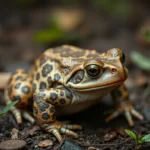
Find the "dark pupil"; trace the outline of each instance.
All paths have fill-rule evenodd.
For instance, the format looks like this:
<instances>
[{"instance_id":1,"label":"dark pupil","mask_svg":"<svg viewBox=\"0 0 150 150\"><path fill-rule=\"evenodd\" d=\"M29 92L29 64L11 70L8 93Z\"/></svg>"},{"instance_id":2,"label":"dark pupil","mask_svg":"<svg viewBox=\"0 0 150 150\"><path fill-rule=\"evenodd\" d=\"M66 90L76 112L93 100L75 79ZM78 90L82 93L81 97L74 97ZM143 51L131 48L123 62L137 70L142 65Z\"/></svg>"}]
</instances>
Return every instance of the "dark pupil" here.
<instances>
[{"instance_id":1,"label":"dark pupil","mask_svg":"<svg viewBox=\"0 0 150 150\"><path fill-rule=\"evenodd\" d=\"M94 68L90 68L89 71L91 74L96 74L98 70Z\"/></svg>"}]
</instances>

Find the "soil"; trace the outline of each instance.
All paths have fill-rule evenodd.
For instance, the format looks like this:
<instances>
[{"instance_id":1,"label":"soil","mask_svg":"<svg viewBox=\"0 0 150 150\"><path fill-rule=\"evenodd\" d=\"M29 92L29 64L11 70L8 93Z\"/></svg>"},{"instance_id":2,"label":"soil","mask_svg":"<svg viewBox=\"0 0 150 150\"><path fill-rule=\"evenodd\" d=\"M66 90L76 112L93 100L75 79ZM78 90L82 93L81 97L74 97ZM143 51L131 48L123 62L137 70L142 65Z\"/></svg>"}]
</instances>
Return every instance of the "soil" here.
<instances>
[{"instance_id":1,"label":"soil","mask_svg":"<svg viewBox=\"0 0 150 150\"><path fill-rule=\"evenodd\" d=\"M77 5L75 9L81 9L86 15L80 24L74 29L70 33L74 34L76 32L80 35L79 39L64 41L57 40L53 42L45 43L38 43L33 40L35 33L42 29L48 28L47 17L51 12L50 10L57 7L62 8L67 6L62 2L58 3L54 1L50 2L49 1L41 2L40 0L35 4L28 6L17 5L7 0L4 1L0 7L3 13L0 16L0 72L13 72L16 68L21 67L28 70L35 58L37 58L46 48L66 43L76 45L85 48L97 49L99 51L104 51L110 48L117 47L122 49L126 56L126 65L129 70L129 77L126 82L129 92L131 100L135 109L142 113L149 113L144 110L150 109L149 98L150 100L150 94L145 97L145 91L147 88L149 80L149 74L136 66L129 57L132 50L138 51L145 55L150 56L149 47L148 43L142 41L137 37L140 27L144 26L147 20L146 16L148 16L150 3L146 1L129 2L131 7L125 16L114 16L106 10L95 7L90 7L91 3L90 1L84 1ZM64 139L76 144L85 149L109 150L119 150L150 149L150 143L145 143L137 147L137 146L133 140L127 136L118 134L115 138L106 142L103 137L108 133L108 130L115 130L121 127L125 129L129 129L143 135L150 133L150 119L146 118L143 122L134 118L135 127L129 127L125 118L123 115L108 123L104 122L107 115L103 113L113 109L111 96L105 96L101 103L80 113L69 116L58 118L58 120L68 120L72 123L83 125L83 131L76 131L80 136L76 139L67 136L63 136ZM19 139L24 139L27 143L24 149L29 150L60 149L63 143L59 144L55 138L41 130L35 131L32 136L28 131L33 130L34 125L29 124L25 119L21 126L17 125L12 113L8 113L1 117L0 118L0 141L3 141L11 139L11 132L13 128L19 129ZM46 148L38 147L38 143L45 139L50 139L54 142L53 145ZM4 107L3 90L0 90L0 109ZM69 3L67 7L74 7L75 4L71 4ZM86 3L85 7L82 6ZM139 7L140 11L140 16L139 13Z\"/></svg>"}]
</instances>

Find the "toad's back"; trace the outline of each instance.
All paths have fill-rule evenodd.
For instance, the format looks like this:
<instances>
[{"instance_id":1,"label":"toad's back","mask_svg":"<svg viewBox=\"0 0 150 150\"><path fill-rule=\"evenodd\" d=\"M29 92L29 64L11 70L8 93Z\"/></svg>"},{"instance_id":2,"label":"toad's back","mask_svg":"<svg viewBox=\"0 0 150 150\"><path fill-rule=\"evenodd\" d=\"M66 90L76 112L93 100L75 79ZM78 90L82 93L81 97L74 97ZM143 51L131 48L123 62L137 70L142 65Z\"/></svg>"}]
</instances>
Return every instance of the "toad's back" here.
<instances>
[{"instance_id":1,"label":"toad's back","mask_svg":"<svg viewBox=\"0 0 150 150\"><path fill-rule=\"evenodd\" d=\"M64 61L67 60L77 60L77 59L81 61L85 61L85 59L94 59L94 58L99 56L99 52L98 54L95 50L84 50L80 48L73 46L68 45L64 45L62 46L61 46L54 48L47 49L35 62L34 66L32 67L31 72L32 74L35 71L46 62L49 61L52 63L53 62L58 63L63 67L67 67L65 66L70 67L68 66L72 67L73 64L71 64L67 62Z\"/></svg>"}]
</instances>

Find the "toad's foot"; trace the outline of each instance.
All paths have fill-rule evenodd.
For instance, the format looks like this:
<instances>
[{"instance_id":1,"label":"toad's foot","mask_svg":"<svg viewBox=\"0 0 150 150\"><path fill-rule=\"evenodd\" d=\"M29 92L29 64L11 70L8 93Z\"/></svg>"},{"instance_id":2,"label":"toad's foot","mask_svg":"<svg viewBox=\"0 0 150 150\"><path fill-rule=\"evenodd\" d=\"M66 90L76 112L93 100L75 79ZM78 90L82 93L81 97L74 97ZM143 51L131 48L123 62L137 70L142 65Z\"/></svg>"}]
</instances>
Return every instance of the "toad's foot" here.
<instances>
[{"instance_id":1,"label":"toad's foot","mask_svg":"<svg viewBox=\"0 0 150 150\"><path fill-rule=\"evenodd\" d=\"M116 109L112 114L107 117L106 122L107 122L115 118L121 114L125 113L124 114L127 120L129 125L132 126L134 125L133 118L132 120L132 115L138 119L141 120L143 120L143 116L133 108L131 104L128 102L123 102L125 103L121 105L117 108Z\"/></svg>"},{"instance_id":2,"label":"toad's foot","mask_svg":"<svg viewBox=\"0 0 150 150\"><path fill-rule=\"evenodd\" d=\"M35 119L31 116L33 115L29 115L31 114L25 111L23 111L23 112L19 110L19 109L14 106L12 107L11 107L10 111L12 112L18 124L22 124L22 116L24 118L32 124L36 123L35 122Z\"/></svg>"},{"instance_id":3,"label":"toad's foot","mask_svg":"<svg viewBox=\"0 0 150 150\"><path fill-rule=\"evenodd\" d=\"M71 130L81 130L82 128L82 126L74 124L74 125L69 124L65 124L58 121L53 122L55 123L47 124L42 124L41 127L48 132L53 134L58 140L60 142L62 142L62 138L61 133L67 135L72 136L76 138L78 137L78 134Z\"/></svg>"}]
</instances>

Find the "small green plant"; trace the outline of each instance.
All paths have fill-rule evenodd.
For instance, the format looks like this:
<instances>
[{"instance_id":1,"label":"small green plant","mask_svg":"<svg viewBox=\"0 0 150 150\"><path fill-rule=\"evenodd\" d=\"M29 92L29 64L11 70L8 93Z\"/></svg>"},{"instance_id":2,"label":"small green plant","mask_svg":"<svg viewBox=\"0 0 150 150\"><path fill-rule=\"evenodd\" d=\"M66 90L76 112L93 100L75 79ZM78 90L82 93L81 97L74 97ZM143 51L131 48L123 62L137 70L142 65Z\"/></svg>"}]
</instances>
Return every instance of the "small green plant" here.
<instances>
[{"instance_id":1,"label":"small green plant","mask_svg":"<svg viewBox=\"0 0 150 150\"><path fill-rule=\"evenodd\" d=\"M0 111L0 116L1 116L8 112L12 106L14 106L18 101L19 100L12 102L8 104L1 110Z\"/></svg>"},{"instance_id":2,"label":"small green plant","mask_svg":"<svg viewBox=\"0 0 150 150\"><path fill-rule=\"evenodd\" d=\"M136 133L130 130L126 129L125 132L134 140L137 145L148 142L150 142L150 134L145 135L143 136Z\"/></svg>"},{"instance_id":3,"label":"small green plant","mask_svg":"<svg viewBox=\"0 0 150 150\"><path fill-rule=\"evenodd\" d=\"M136 51L134 51L130 53L131 60L140 68L148 72L150 72L150 58L145 56L140 53Z\"/></svg>"}]
</instances>

